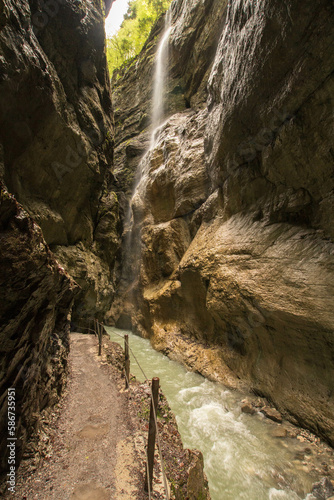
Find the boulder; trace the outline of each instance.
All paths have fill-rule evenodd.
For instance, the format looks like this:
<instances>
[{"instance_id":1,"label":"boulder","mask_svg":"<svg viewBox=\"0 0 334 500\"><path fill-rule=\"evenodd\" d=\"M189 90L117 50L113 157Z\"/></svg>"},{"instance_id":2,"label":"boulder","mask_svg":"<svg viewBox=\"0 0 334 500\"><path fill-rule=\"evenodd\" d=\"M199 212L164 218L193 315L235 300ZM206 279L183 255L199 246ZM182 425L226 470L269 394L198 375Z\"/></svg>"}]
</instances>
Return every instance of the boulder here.
<instances>
[{"instance_id":1,"label":"boulder","mask_svg":"<svg viewBox=\"0 0 334 500\"><path fill-rule=\"evenodd\" d=\"M241 407L241 411L244 413L251 414L251 415L255 414L256 411L253 405L250 401L243 401Z\"/></svg>"},{"instance_id":2,"label":"boulder","mask_svg":"<svg viewBox=\"0 0 334 500\"><path fill-rule=\"evenodd\" d=\"M286 428L279 426L281 427L276 427L276 428L272 430L271 435L274 437L279 438L283 438L287 437L288 433L287 429L284 429Z\"/></svg>"},{"instance_id":3,"label":"boulder","mask_svg":"<svg viewBox=\"0 0 334 500\"><path fill-rule=\"evenodd\" d=\"M276 409L266 406L262 408L261 411L267 418L276 422L281 423L283 419L281 414Z\"/></svg>"}]
</instances>

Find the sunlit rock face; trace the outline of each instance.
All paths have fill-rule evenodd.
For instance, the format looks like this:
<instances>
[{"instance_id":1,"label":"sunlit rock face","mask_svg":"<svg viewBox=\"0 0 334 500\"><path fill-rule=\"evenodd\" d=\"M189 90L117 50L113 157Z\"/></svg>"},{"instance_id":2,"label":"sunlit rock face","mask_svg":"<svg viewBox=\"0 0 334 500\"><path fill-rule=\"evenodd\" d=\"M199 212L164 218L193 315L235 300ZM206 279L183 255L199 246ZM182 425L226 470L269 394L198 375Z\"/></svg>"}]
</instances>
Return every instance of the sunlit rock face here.
<instances>
[{"instance_id":1,"label":"sunlit rock face","mask_svg":"<svg viewBox=\"0 0 334 500\"><path fill-rule=\"evenodd\" d=\"M333 34L334 9L329 0L284 3L273 0L254 2L242 0L238 2L173 2L172 7L173 26L170 37L170 77L167 86L166 121L156 134L156 145L144 158L136 175L135 170L149 143L149 75L153 75L154 36L139 57L116 78L114 88L118 126L115 164L122 177L122 164L129 175L121 180L129 193L132 180L137 176L131 203L133 245L125 245L124 263L132 261L122 279L125 300L119 296L109 321L131 316L134 329L151 338L154 346L208 376L234 386L242 385L270 398L283 413L334 443L334 403L333 398L334 360L333 129ZM126 105L127 99L136 99L130 107Z\"/></svg>"},{"instance_id":2,"label":"sunlit rock face","mask_svg":"<svg viewBox=\"0 0 334 500\"><path fill-rule=\"evenodd\" d=\"M63 264L80 284L81 290L76 300L73 317L101 315L110 307L113 293L113 270L114 256L118 248L118 200L113 191L112 161L113 145L113 122L108 71L106 65L103 3L98 0L78 2L56 0L44 3L25 0L21 2L0 1L0 142L3 148L4 168L1 175L8 189L33 217L42 229L45 239ZM89 264L95 262L95 267Z\"/></svg>"}]
</instances>

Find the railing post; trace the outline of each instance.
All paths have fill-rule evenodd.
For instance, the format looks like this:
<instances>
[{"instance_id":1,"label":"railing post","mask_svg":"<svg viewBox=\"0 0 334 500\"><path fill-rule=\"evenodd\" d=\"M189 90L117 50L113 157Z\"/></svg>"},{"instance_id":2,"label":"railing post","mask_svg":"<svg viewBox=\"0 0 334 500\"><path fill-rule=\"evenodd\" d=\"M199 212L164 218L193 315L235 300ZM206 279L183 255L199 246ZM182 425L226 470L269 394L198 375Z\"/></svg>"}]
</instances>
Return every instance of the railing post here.
<instances>
[{"instance_id":1,"label":"railing post","mask_svg":"<svg viewBox=\"0 0 334 500\"><path fill-rule=\"evenodd\" d=\"M125 386L126 390L129 386L130 368L129 343L128 336L128 335L129 334L125 334L124 336L124 340L125 362Z\"/></svg>"},{"instance_id":2,"label":"railing post","mask_svg":"<svg viewBox=\"0 0 334 500\"><path fill-rule=\"evenodd\" d=\"M99 322L97 323L98 327L98 332L99 348L98 355L101 356L102 344L102 327Z\"/></svg>"},{"instance_id":3,"label":"railing post","mask_svg":"<svg viewBox=\"0 0 334 500\"><path fill-rule=\"evenodd\" d=\"M150 410L149 429L148 437L147 454L147 466L145 480L145 492L152 491L153 470L154 460L154 456L156 433L156 425L155 421L156 419L158 402L159 386L159 378L155 376L152 380L152 394Z\"/></svg>"}]
</instances>

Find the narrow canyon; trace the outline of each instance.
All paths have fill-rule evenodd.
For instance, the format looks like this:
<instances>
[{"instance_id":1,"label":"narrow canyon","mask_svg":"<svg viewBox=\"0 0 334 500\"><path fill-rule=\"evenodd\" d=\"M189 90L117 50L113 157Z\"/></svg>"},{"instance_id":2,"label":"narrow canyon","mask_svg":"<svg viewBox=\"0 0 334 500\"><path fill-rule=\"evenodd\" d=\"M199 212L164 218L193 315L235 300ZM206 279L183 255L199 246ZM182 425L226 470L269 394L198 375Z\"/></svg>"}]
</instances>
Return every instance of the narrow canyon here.
<instances>
[{"instance_id":1,"label":"narrow canyon","mask_svg":"<svg viewBox=\"0 0 334 500\"><path fill-rule=\"evenodd\" d=\"M168 11L157 19L140 53L109 75L104 24L113 0L0 0L0 450L0 474L5 483L8 470L8 427L9 389L16 389L16 457L18 465L41 422L43 412L58 403L66 385L71 331L85 333L93 318L110 327L128 330L149 341L152 347L190 370L237 392L265 399L287 421L314 434L330 447L334 447L334 239L334 5L332 0L173 0Z\"/></svg>"}]
</instances>

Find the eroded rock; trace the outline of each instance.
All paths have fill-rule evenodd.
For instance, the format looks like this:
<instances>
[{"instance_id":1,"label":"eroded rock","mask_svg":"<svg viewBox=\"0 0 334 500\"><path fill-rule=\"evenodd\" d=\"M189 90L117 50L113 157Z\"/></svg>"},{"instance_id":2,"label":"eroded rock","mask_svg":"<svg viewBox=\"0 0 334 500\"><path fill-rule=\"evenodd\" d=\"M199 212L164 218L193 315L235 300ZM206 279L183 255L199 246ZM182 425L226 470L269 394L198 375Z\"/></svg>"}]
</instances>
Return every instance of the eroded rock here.
<instances>
[{"instance_id":1,"label":"eroded rock","mask_svg":"<svg viewBox=\"0 0 334 500\"><path fill-rule=\"evenodd\" d=\"M1 176L9 190L41 227L47 243L52 247L73 247L80 244L88 258L68 270L75 275L82 274L83 265L93 253L97 261L103 261L104 273L112 287L115 255L119 247L119 217L117 195L113 192L114 180L111 173L113 149L113 123L109 79L104 48L105 41L103 3L86 1L75 3L68 0L55 3L55 8L26 0L19 3L11 1L1 3L0 68L0 141L3 152L3 166ZM86 308L88 317L96 313L101 317L110 307L112 295L98 275L93 275L89 265L86 272L90 279L81 284L83 291L75 301L74 312L77 316ZM66 266L67 262L65 258L61 265Z\"/></svg>"},{"instance_id":2,"label":"eroded rock","mask_svg":"<svg viewBox=\"0 0 334 500\"><path fill-rule=\"evenodd\" d=\"M265 396L293 421L304 425L334 444L333 355L333 219L332 137L333 133L333 52L327 49L333 42L333 7L328 0L317 3L307 0L301 12L298 0L289 0L288 7L277 0L268 0L255 4L244 1L235 3L207 2L206 7L177 1L173 8L174 27L170 37L172 82L181 81L188 108L170 107L166 112L166 121L156 135L156 145L140 168L142 174L132 200L134 236L130 260L137 263L124 278L125 313L132 316L133 329L151 339L154 346L207 376L235 386L242 384ZM125 68L115 87L121 131L117 136L116 162L120 171L126 149L133 175L149 139L148 123L139 121L140 112L147 104L147 73L152 66L154 45L153 37L138 59ZM119 96L120 91L129 96L134 80L139 90L130 98L137 101L129 111ZM203 53L210 55L203 71L193 73L197 59L201 70ZM220 3L220 23L212 23L212 16ZM119 297L114 320L123 312ZM203 108L206 92L202 92L208 83L207 109ZM138 68L143 68L147 65L142 81ZM205 39L218 41L217 45L206 44Z\"/></svg>"},{"instance_id":3,"label":"eroded rock","mask_svg":"<svg viewBox=\"0 0 334 500\"><path fill-rule=\"evenodd\" d=\"M1 402L0 419L0 447L1 451L0 474L8 472L7 455L7 389L11 387L15 388L16 440L16 465L19 463L28 441L34 431L39 429L42 410L55 404L58 400L66 381L68 348L69 317L76 286L69 276L61 267L49 249L38 226L1 184L0 205L0 304L0 350L1 354L0 375L0 398Z\"/></svg>"}]
</instances>

